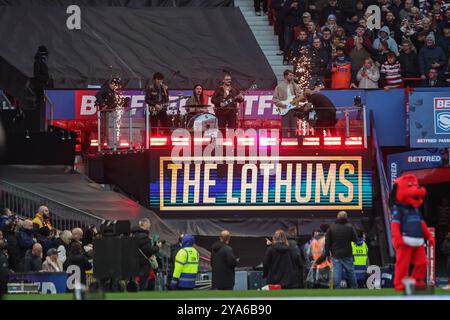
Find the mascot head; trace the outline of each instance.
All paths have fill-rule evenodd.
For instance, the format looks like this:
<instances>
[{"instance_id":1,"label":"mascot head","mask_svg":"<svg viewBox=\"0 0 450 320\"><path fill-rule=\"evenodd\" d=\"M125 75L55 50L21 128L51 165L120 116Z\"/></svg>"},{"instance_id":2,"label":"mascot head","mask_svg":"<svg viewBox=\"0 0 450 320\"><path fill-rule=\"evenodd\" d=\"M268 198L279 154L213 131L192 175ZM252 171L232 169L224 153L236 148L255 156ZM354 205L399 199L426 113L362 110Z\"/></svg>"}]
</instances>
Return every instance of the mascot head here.
<instances>
[{"instance_id":1,"label":"mascot head","mask_svg":"<svg viewBox=\"0 0 450 320\"><path fill-rule=\"evenodd\" d=\"M410 174L406 174L401 176L394 181L394 186L391 195L391 200L397 204L408 205L412 206L416 208L420 207L426 194L425 188L419 186L418 180L414 175Z\"/></svg>"}]
</instances>

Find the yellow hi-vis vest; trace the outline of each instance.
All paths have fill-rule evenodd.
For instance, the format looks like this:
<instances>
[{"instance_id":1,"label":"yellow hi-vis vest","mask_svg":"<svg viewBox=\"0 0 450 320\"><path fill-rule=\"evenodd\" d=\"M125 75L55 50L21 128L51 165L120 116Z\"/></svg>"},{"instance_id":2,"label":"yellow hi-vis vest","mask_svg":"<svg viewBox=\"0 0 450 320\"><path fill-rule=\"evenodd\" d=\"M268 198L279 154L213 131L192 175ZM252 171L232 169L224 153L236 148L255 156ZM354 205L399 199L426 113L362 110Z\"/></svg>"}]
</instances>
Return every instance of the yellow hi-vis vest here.
<instances>
[{"instance_id":1,"label":"yellow hi-vis vest","mask_svg":"<svg viewBox=\"0 0 450 320\"><path fill-rule=\"evenodd\" d=\"M353 242L351 243L352 247L352 251L354 258L354 266L367 266L368 254L368 247L366 243L364 241L361 245L357 245L357 244Z\"/></svg>"},{"instance_id":2,"label":"yellow hi-vis vest","mask_svg":"<svg viewBox=\"0 0 450 320\"><path fill-rule=\"evenodd\" d=\"M178 283L177 286L181 288L195 288L195 281L197 276L199 264L199 255L197 250L193 247L186 247L180 249L177 254L175 258L175 266L173 274L173 280L178 279Z\"/></svg>"}]
</instances>

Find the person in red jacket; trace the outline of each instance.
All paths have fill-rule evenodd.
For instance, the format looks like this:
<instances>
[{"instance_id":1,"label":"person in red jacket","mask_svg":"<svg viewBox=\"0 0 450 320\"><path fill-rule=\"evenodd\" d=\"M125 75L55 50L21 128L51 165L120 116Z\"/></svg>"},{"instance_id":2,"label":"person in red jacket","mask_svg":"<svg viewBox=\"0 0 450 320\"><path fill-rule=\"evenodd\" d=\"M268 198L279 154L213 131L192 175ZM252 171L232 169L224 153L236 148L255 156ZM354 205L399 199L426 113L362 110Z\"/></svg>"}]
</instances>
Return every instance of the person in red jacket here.
<instances>
[{"instance_id":1,"label":"person in red jacket","mask_svg":"<svg viewBox=\"0 0 450 320\"><path fill-rule=\"evenodd\" d=\"M434 246L434 239L429 231L427 226L418 209L422 205L426 192L425 188L419 186L417 178L411 174L407 174L401 176L394 181L394 186L391 194L392 232L392 240L396 255L396 260L394 276L394 286L395 290L401 291L405 289L403 280L408 277L411 262L414 266L411 276L415 281L416 288L421 289L425 289L426 265L425 240L429 240L430 246Z\"/></svg>"}]
</instances>

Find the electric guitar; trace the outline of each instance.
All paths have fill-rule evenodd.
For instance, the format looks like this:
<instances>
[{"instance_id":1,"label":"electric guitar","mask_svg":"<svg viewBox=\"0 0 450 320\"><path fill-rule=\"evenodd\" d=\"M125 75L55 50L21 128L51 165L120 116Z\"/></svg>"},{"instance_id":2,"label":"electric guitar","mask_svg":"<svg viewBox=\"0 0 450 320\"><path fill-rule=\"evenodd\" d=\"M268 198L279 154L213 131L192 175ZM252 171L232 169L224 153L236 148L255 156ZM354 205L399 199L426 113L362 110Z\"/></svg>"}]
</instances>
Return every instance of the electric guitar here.
<instances>
[{"instance_id":1,"label":"electric guitar","mask_svg":"<svg viewBox=\"0 0 450 320\"><path fill-rule=\"evenodd\" d=\"M185 98L182 96L174 100L164 103L158 103L158 104L153 106L149 106L150 115L155 116L157 115L164 110L166 110L168 106L170 106L171 103L176 103Z\"/></svg>"},{"instance_id":2,"label":"electric guitar","mask_svg":"<svg viewBox=\"0 0 450 320\"><path fill-rule=\"evenodd\" d=\"M237 96L232 96L229 95L221 101L226 105L222 107L220 105L216 108L221 109L234 109L236 108L232 106L237 102L238 102ZM251 86L246 89L242 91L240 91L240 95L244 95L248 93L248 91L258 89L258 87L254 82Z\"/></svg>"},{"instance_id":3,"label":"electric guitar","mask_svg":"<svg viewBox=\"0 0 450 320\"><path fill-rule=\"evenodd\" d=\"M305 98L304 97L303 95L300 95L296 96L291 100L288 99L280 102L285 105L287 106L285 107L277 107L276 109L278 113L282 116L286 115L290 110L304 106L307 102L308 101L303 102L301 101ZM312 90L315 91L319 91L324 88L322 85L321 86L317 86Z\"/></svg>"}]
</instances>

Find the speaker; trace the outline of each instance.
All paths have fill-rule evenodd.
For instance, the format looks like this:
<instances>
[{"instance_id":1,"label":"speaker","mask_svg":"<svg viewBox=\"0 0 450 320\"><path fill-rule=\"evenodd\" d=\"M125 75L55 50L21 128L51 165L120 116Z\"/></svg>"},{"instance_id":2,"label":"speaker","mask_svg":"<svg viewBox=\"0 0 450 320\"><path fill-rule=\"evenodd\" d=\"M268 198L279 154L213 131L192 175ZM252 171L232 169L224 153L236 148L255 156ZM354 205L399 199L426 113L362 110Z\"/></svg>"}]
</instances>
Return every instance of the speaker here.
<instances>
[{"instance_id":1,"label":"speaker","mask_svg":"<svg viewBox=\"0 0 450 320\"><path fill-rule=\"evenodd\" d=\"M139 273L139 262L138 239L131 237L106 237L104 238L96 238L93 243L94 247L94 264L94 275L96 279L113 278L124 278L124 279L137 276Z\"/></svg>"},{"instance_id":2,"label":"speaker","mask_svg":"<svg viewBox=\"0 0 450 320\"><path fill-rule=\"evenodd\" d=\"M125 235L129 235L131 231L131 224L130 220L106 220L101 224L100 229L100 233L104 236L114 236Z\"/></svg>"}]
</instances>

